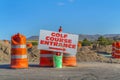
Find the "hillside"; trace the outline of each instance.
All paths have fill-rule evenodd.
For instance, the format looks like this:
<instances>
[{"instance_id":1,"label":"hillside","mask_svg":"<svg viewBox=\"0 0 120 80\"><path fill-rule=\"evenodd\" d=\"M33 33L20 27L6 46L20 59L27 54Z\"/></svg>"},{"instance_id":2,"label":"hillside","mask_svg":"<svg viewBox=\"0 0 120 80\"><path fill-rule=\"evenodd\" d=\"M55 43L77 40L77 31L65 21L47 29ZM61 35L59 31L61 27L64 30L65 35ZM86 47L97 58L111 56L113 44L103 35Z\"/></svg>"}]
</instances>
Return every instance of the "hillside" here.
<instances>
[{"instance_id":1,"label":"hillside","mask_svg":"<svg viewBox=\"0 0 120 80\"><path fill-rule=\"evenodd\" d=\"M89 40L97 40L99 38L97 37L103 36L107 38L113 39L116 40L120 40L120 34L108 34L102 35L98 34L94 35L80 34L79 35L79 40L82 40L86 38ZM39 36L31 36L26 39L28 40L38 40L39 38Z\"/></svg>"},{"instance_id":2,"label":"hillside","mask_svg":"<svg viewBox=\"0 0 120 80\"><path fill-rule=\"evenodd\" d=\"M39 36L31 36L26 39L28 40L38 40L39 38Z\"/></svg>"}]
</instances>

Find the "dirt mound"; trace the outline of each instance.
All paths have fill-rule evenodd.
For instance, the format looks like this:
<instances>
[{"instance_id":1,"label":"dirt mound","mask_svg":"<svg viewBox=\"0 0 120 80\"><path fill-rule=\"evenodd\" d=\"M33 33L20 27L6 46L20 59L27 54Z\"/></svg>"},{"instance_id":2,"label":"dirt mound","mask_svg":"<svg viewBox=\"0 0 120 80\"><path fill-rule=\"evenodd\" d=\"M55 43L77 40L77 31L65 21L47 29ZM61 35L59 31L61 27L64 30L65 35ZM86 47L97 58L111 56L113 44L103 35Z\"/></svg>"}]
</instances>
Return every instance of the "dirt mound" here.
<instances>
[{"instance_id":1,"label":"dirt mound","mask_svg":"<svg viewBox=\"0 0 120 80\"><path fill-rule=\"evenodd\" d=\"M38 46L32 46L34 47L30 48L27 49L28 53L28 58L29 62L39 62L39 58L40 56L39 51L37 47Z\"/></svg>"},{"instance_id":2,"label":"dirt mound","mask_svg":"<svg viewBox=\"0 0 120 80\"><path fill-rule=\"evenodd\" d=\"M84 48L83 46L77 54L77 61L80 62L99 62L112 63L120 63L120 59L114 59L111 57L108 58L102 55L104 53L109 54L110 54L110 52L108 53L105 48L101 47L103 48L98 49L98 52L97 50L93 50L91 47L85 46ZM103 53L102 54L97 53L99 52ZM107 46L110 47L112 46ZM112 48L107 48L110 49ZM110 51L109 49L108 51Z\"/></svg>"},{"instance_id":3,"label":"dirt mound","mask_svg":"<svg viewBox=\"0 0 120 80\"><path fill-rule=\"evenodd\" d=\"M81 49L77 54L77 61L84 62L82 61L88 62L92 62L90 61L95 62L104 62L108 61L108 58L106 58L103 56L99 54L98 54L94 51L89 48L91 47L82 47Z\"/></svg>"},{"instance_id":4,"label":"dirt mound","mask_svg":"<svg viewBox=\"0 0 120 80\"><path fill-rule=\"evenodd\" d=\"M0 62L9 62L10 60L10 46L11 48L10 43L6 43L5 41L0 41Z\"/></svg>"},{"instance_id":5,"label":"dirt mound","mask_svg":"<svg viewBox=\"0 0 120 80\"><path fill-rule=\"evenodd\" d=\"M107 45L109 46L105 46L97 47L96 50L98 53L102 53L111 54L112 52L112 45Z\"/></svg>"}]
</instances>

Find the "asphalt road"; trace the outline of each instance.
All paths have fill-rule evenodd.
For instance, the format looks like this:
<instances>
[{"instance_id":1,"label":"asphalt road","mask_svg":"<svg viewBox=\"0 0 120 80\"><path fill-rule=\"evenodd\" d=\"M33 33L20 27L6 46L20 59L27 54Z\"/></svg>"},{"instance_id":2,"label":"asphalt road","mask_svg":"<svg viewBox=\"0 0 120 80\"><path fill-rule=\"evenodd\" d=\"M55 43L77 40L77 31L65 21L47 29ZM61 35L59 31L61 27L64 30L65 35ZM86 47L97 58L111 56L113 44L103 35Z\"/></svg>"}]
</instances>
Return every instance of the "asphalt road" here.
<instances>
[{"instance_id":1,"label":"asphalt road","mask_svg":"<svg viewBox=\"0 0 120 80\"><path fill-rule=\"evenodd\" d=\"M10 69L10 65L6 63L1 63L0 66L0 80L120 80L120 64L112 64L108 63L110 64L104 63L78 63L78 66L76 67L64 67L60 69L58 69L51 67L39 67L38 64L34 63L33 65L32 63L30 64L28 69Z\"/></svg>"}]
</instances>

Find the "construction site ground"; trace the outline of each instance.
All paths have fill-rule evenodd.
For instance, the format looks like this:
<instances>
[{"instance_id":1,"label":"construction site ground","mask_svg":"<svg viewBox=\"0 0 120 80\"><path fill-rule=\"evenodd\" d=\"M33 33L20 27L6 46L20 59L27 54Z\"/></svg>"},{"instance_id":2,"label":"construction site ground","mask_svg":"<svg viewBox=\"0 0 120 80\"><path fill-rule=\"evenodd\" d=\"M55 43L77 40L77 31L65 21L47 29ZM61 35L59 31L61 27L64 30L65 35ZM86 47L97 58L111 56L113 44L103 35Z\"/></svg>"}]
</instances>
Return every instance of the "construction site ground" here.
<instances>
[{"instance_id":1,"label":"construction site ground","mask_svg":"<svg viewBox=\"0 0 120 80\"><path fill-rule=\"evenodd\" d=\"M82 63L78 63L76 67L65 67L58 69L60 68L46 67L39 67L38 63L31 63L29 64L29 68L27 69L11 69L9 63L1 63L0 66L0 80L120 80L120 75L119 77L120 71L120 64L103 63L95 62L88 63L86 62L80 62Z\"/></svg>"}]
</instances>

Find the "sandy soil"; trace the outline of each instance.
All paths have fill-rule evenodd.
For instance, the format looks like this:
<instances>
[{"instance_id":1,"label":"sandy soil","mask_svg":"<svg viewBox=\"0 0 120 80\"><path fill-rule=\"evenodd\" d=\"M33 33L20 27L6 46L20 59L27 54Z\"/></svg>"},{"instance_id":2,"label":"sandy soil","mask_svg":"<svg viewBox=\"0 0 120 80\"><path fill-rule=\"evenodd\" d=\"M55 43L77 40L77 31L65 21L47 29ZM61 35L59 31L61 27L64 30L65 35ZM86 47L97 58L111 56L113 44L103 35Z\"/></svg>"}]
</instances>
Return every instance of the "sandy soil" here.
<instances>
[{"instance_id":1,"label":"sandy soil","mask_svg":"<svg viewBox=\"0 0 120 80\"><path fill-rule=\"evenodd\" d=\"M0 66L0 80L120 80L120 64L101 63L92 63L94 62L89 63L81 62L83 63L78 63L77 67L64 67L60 69L58 69L51 67L52 68L48 67L40 67L39 68L38 63L30 63L29 68L27 69L10 69L10 65L6 63L1 63Z\"/></svg>"}]
</instances>

